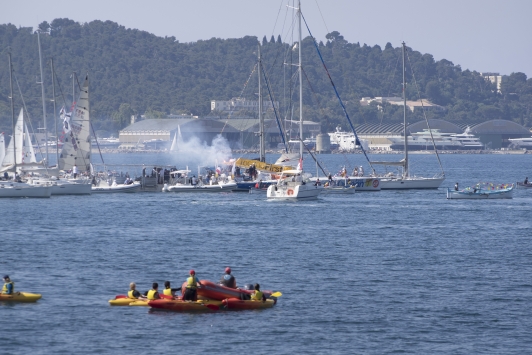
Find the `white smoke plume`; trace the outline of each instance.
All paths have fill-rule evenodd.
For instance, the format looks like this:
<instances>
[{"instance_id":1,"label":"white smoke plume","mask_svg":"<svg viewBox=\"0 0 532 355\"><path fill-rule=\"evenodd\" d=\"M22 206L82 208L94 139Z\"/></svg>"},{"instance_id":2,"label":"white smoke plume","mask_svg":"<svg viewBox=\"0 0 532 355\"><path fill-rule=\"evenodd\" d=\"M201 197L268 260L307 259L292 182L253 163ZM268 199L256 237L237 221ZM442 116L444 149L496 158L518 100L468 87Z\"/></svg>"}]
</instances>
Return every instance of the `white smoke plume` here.
<instances>
[{"instance_id":1,"label":"white smoke plume","mask_svg":"<svg viewBox=\"0 0 532 355\"><path fill-rule=\"evenodd\" d=\"M225 161L229 161L232 155L231 149L228 141L220 135L217 135L213 140L210 146L204 141L195 136L186 141L178 140L177 145L177 151L171 153L178 169L182 169L188 166L190 170L197 171L197 167L216 167L216 164L220 165Z\"/></svg>"}]
</instances>

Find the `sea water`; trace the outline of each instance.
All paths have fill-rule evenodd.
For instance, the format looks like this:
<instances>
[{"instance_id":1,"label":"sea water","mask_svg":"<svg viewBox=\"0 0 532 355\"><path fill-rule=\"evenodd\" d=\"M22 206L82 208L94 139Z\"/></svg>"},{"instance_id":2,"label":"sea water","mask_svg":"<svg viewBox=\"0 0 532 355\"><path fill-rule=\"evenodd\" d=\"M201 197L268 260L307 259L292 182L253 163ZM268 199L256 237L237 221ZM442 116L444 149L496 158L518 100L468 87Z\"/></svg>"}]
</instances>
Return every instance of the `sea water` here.
<instances>
[{"instance_id":1,"label":"sea water","mask_svg":"<svg viewBox=\"0 0 532 355\"><path fill-rule=\"evenodd\" d=\"M345 196L322 196L317 201L295 202L267 201L265 194L230 193L210 194L149 193L78 196L54 196L49 199L2 199L1 203L0 274L9 274L19 291L42 293L43 298L34 304L0 304L0 354L64 354L223 353L288 354L298 353L373 354L399 353L422 354L530 353L532 346L532 295L531 190L517 190L511 200L445 200L445 190L458 182L464 187L478 182L512 183L532 176L532 155L499 155L455 154L440 156L447 177L440 190L368 192ZM110 307L107 301L116 295L127 293L129 282L136 282L138 290L147 291L153 282L171 281L178 288L193 267L200 279L218 280L226 266L230 266L239 285L259 282L263 288L284 293L274 308L265 310L198 314L155 312L143 307ZM175 164L176 158L167 154L104 154L108 164ZM333 174L347 164L350 170L356 164L369 170L362 155L321 155L317 156ZM439 172L435 155L412 155L412 173L423 177ZM314 161L305 159L306 170L316 172ZM385 155L372 158L400 160L400 156Z\"/></svg>"}]
</instances>

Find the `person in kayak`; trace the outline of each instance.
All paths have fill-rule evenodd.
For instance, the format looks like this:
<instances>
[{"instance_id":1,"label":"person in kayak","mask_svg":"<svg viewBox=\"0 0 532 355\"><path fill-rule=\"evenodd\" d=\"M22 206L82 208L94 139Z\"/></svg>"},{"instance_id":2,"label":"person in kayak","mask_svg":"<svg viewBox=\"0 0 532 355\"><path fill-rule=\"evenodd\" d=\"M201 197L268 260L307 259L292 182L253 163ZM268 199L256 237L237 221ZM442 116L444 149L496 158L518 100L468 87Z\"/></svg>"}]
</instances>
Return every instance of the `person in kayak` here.
<instances>
[{"instance_id":1,"label":"person in kayak","mask_svg":"<svg viewBox=\"0 0 532 355\"><path fill-rule=\"evenodd\" d=\"M225 272L226 273L222 276L220 281L219 284L224 286L227 287L235 289L237 288L235 276L231 275L231 269L230 267L226 267Z\"/></svg>"},{"instance_id":2,"label":"person in kayak","mask_svg":"<svg viewBox=\"0 0 532 355\"><path fill-rule=\"evenodd\" d=\"M186 287L185 292L183 295L183 300L188 301L197 301L197 289L198 285L202 286L202 285L199 280L196 276L194 270L190 270L189 275L191 276L187 278L187 283Z\"/></svg>"},{"instance_id":3,"label":"person in kayak","mask_svg":"<svg viewBox=\"0 0 532 355\"><path fill-rule=\"evenodd\" d=\"M9 276L7 275L6 275L3 277L4 283L1 293L10 295L14 293L14 282L10 280Z\"/></svg>"},{"instance_id":4,"label":"person in kayak","mask_svg":"<svg viewBox=\"0 0 532 355\"><path fill-rule=\"evenodd\" d=\"M258 283L254 285L255 292L251 295L251 300L258 301L264 301L267 299L263 296L265 295L260 291L260 286Z\"/></svg>"},{"instance_id":5,"label":"person in kayak","mask_svg":"<svg viewBox=\"0 0 532 355\"><path fill-rule=\"evenodd\" d=\"M140 292L136 290L136 284L133 282L130 283L130 288L128 292L128 298L135 299L141 298L142 296Z\"/></svg>"},{"instance_id":6,"label":"person in kayak","mask_svg":"<svg viewBox=\"0 0 532 355\"><path fill-rule=\"evenodd\" d=\"M148 291L147 295L147 299L149 300L153 300L161 298L160 297L158 291L158 283L154 282L152 285L152 289Z\"/></svg>"},{"instance_id":7,"label":"person in kayak","mask_svg":"<svg viewBox=\"0 0 532 355\"><path fill-rule=\"evenodd\" d=\"M165 281L164 285L165 287L164 291L163 289L163 294L166 295L171 296L175 296L175 292L176 292L180 289L175 288L171 288L171 286L170 281Z\"/></svg>"}]
</instances>

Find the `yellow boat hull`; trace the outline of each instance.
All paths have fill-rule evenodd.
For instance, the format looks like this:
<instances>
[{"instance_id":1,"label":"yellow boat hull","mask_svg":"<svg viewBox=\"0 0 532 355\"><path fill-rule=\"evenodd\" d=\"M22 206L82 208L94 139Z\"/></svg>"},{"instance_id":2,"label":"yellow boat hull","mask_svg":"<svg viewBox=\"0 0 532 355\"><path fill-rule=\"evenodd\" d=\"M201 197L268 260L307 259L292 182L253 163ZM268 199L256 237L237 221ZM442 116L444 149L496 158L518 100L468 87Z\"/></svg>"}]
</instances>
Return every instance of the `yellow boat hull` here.
<instances>
[{"instance_id":1,"label":"yellow boat hull","mask_svg":"<svg viewBox=\"0 0 532 355\"><path fill-rule=\"evenodd\" d=\"M25 303L35 302L41 298L43 296L40 294L31 293L23 292L14 292L16 293L10 295L6 294L0 294L0 302L27 302Z\"/></svg>"}]
</instances>

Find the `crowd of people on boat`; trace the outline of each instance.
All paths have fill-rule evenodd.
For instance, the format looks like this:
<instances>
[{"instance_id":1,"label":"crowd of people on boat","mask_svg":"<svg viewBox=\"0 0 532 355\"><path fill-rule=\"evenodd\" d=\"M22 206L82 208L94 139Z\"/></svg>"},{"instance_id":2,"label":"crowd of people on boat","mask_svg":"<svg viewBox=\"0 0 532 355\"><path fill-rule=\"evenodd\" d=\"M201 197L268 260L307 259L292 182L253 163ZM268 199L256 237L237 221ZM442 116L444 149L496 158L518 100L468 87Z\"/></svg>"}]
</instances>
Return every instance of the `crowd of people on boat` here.
<instances>
[{"instance_id":1,"label":"crowd of people on boat","mask_svg":"<svg viewBox=\"0 0 532 355\"><path fill-rule=\"evenodd\" d=\"M189 276L186 280L186 285L183 292L182 293L182 301L198 301L197 289L203 286L196 274L195 270L189 270ZM152 283L152 288L144 293L140 293L136 288L136 283L131 281L128 293L127 294L130 299L144 299L151 300L160 299L159 286L157 282ZM224 273L220 279L219 284L226 287L234 289L238 289L236 282L236 278L232 275L232 271L230 267L226 267ZM164 281L164 288L162 294L166 296L177 297L175 293L183 289L179 288L172 288L170 281ZM251 300L265 300L265 296L260 289L260 284L254 284L254 292L250 297Z\"/></svg>"}]
</instances>

